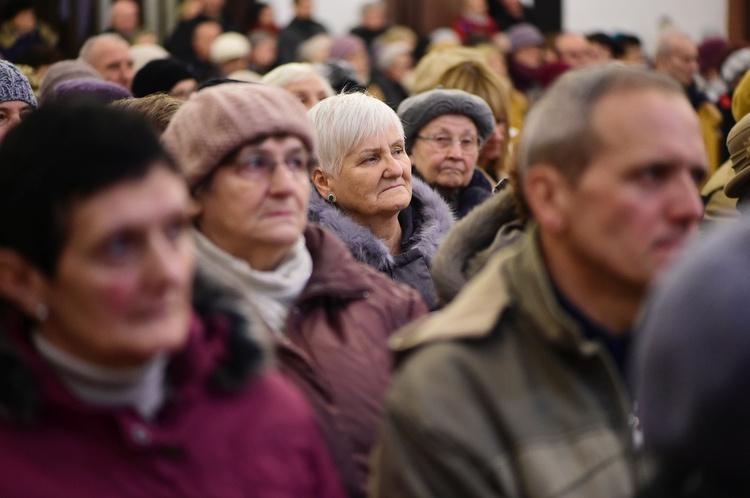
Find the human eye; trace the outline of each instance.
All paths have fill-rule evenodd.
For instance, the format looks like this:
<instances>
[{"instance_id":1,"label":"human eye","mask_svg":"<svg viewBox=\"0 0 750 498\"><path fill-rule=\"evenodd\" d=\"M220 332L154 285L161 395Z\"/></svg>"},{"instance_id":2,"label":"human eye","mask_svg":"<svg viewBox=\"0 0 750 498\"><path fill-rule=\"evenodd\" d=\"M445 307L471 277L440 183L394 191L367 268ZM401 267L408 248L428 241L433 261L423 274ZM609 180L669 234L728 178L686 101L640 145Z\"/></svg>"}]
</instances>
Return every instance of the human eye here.
<instances>
[{"instance_id":1,"label":"human eye","mask_svg":"<svg viewBox=\"0 0 750 498\"><path fill-rule=\"evenodd\" d=\"M648 187L655 187L664 183L670 174L671 168L665 165L657 164L649 165L638 171L635 177L639 184Z\"/></svg>"},{"instance_id":2,"label":"human eye","mask_svg":"<svg viewBox=\"0 0 750 498\"><path fill-rule=\"evenodd\" d=\"M368 154L370 155L363 156L363 157L360 162L360 164L362 164L369 165L374 164L378 161L379 157L378 156L373 154Z\"/></svg>"},{"instance_id":3,"label":"human eye","mask_svg":"<svg viewBox=\"0 0 750 498\"><path fill-rule=\"evenodd\" d=\"M471 137L465 137L460 139L460 146L465 149L471 148L477 144L477 138Z\"/></svg>"},{"instance_id":4,"label":"human eye","mask_svg":"<svg viewBox=\"0 0 750 498\"><path fill-rule=\"evenodd\" d=\"M436 136L432 139L435 143L435 144L442 148L450 147L452 144L452 138L447 136Z\"/></svg>"},{"instance_id":5,"label":"human eye","mask_svg":"<svg viewBox=\"0 0 750 498\"><path fill-rule=\"evenodd\" d=\"M396 146L392 149L392 155L395 156L399 156L405 153L404 147L400 145Z\"/></svg>"},{"instance_id":6,"label":"human eye","mask_svg":"<svg viewBox=\"0 0 750 498\"><path fill-rule=\"evenodd\" d=\"M164 228L164 232L165 236L170 242L174 243L178 242L181 238L189 232L190 224L189 220L185 217L181 216L168 221Z\"/></svg>"},{"instance_id":7,"label":"human eye","mask_svg":"<svg viewBox=\"0 0 750 498\"><path fill-rule=\"evenodd\" d=\"M0 126L4 126L7 124L8 120L8 114L5 112L0 112Z\"/></svg>"},{"instance_id":8,"label":"human eye","mask_svg":"<svg viewBox=\"0 0 750 498\"><path fill-rule=\"evenodd\" d=\"M273 165L269 158L259 155L248 155L240 158L238 161L241 173L252 175L260 175L269 172Z\"/></svg>"},{"instance_id":9,"label":"human eye","mask_svg":"<svg viewBox=\"0 0 750 498\"><path fill-rule=\"evenodd\" d=\"M108 263L116 265L123 265L133 260L137 257L139 249L139 239L134 233L127 231L123 231L114 234L107 238L101 246L100 253L103 259Z\"/></svg>"},{"instance_id":10,"label":"human eye","mask_svg":"<svg viewBox=\"0 0 750 498\"><path fill-rule=\"evenodd\" d=\"M308 165L308 158L301 156L293 156L285 159L285 163L291 170L296 172L299 171L306 170Z\"/></svg>"}]
</instances>

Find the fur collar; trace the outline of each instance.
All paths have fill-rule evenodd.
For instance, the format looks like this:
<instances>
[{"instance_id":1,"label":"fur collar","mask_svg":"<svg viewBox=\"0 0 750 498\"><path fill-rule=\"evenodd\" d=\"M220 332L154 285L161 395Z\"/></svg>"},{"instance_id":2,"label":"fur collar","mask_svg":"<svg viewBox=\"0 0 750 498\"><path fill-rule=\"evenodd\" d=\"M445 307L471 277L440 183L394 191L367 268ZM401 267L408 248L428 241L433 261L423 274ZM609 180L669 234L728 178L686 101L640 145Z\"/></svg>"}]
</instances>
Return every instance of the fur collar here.
<instances>
[{"instance_id":1,"label":"fur collar","mask_svg":"<svg viewBox=\"0 0 750 498\"><path fill-rule=\"evenodd\" d=\"M385 271L394 265L394 258L385 244L366 227L359 224L335 206L325 201L313 187L309 207L309 218L333 232L337 237L343 241L358 261L365 263L381 271ZM448 206L439 194L418 178L412 177L412 197L411 206L414 210L414 215L417 220L417 232L412 238L413 243L407 252L412 252L430 261L435 255L441 242L454 223L453 216Z\"/></svg>"},{"instance_id":2,"label":"fur collar","mask_svg":"<svg viewBox=\"0 0 750 498\"><path fill-rule=\"evenodd\" d=\"M431 271L436 290L438 301L441 306L446 304L454 298L470 278L480 270L495 251L510 244L522 235L523 227L518 221L511 188L506 188L487 200L458 222L445 239L433 261Z\"/></svg>"},{"instance_id":3,"label":"fur collar","mask_svg":"<svg viewBox=\"0 0 750 498\"><path fill-rule=\"evenodd\" d=\"M228 392L242 388L248 380L265 367L268 357L267 344L257 327L251 327L239 299L228 293L203 275L196 276L193 293L193 307L205 327L206 341L220 341L225 344L220 361L214 365L207 380L214 390ZM30 422L36 417L41 400L41 385L25 358L10 336L26 335L33 325L30 321L0 300L0 418ZM193 373L191 367L196 360L200 362L214 361L201 352L201 344L197 344L175 355L171 362L185 366L175 377L179 383L179 378L190 377Z\"/></svg>"}]
</instances>

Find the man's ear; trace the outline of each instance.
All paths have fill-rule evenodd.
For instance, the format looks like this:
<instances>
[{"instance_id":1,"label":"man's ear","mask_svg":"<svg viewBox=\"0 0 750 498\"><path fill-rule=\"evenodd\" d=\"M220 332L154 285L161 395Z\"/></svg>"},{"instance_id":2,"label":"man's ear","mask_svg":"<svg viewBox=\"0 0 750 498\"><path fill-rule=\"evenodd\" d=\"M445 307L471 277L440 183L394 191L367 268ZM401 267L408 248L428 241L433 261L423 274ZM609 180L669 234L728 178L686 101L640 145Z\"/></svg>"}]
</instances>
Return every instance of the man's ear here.
<instances>
[{"instance_id":1,"label":"man's ear","mask_svg":"<svg viewBox=\"0 0 750 498\"><path fill-rule=\"evenodd\" d=\"M328 198L329 194L333 193L330 180L328 176L317 166L313 171L311 175L313 184L318 192L324 199Z\"/></svg>"},{"instance_id":2,"label":"man's ear","mask_svg":"<svg viewBox=\"0 0 750 498\"><path fill-rule=\"evenodd\" d=\"M524 196L533 217L542 229L554 234L560 234L567 230L569 219L569 210L571 195L571 185L565 176L556 167L549 165L538 165L528 169L523 181Z\"/></svg>"},{"instance_id":3,"label":"man's ear","mask_svg":"<svg viewBox=\"0 0 750 498\"><path fill-rule=\"evenodd\" d=\"M0 247L0 294L30 316L35 316L36 311L39 304L45 304L44 297L45 279L39 270L14 250Z\"/></svg>"}]
</instances>

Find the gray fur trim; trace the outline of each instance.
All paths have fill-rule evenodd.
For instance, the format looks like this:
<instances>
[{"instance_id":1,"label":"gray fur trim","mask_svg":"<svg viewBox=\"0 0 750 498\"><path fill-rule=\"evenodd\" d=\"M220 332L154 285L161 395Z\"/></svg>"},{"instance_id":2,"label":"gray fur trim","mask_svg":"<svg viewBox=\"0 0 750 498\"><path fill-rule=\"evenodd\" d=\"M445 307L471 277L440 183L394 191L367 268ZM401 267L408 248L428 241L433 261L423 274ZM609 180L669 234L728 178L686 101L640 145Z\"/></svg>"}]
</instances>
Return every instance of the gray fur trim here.
<instances>
[{"instance_id":1,"label":"gray fur trim","mask_svg":"<svg viewBox=\"0 0 750 498\"><path fill-rule=\"evenodd\" d=\"M356 259L383 272L394 264L394 259L386 245L367 228L359 224L336 207L323 199L313 187L309 205L309 219L327 228L345 243ZM418 178L412 177L412 196L421 203L421 209L418 214L421 223L416 237L417 242L411 249L417 251L429 261L434 257L443 239L453 225L453 215L448 206L439 194Z\"/></svg>"}]
</instances>

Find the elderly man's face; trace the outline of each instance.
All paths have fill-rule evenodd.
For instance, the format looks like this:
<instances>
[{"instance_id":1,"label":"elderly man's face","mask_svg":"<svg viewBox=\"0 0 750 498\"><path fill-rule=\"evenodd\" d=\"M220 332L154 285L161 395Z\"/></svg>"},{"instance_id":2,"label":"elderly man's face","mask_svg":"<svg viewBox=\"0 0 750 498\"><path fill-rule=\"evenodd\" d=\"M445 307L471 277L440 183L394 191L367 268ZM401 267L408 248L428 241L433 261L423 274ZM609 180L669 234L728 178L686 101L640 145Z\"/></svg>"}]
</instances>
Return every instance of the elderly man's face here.
<instances>
[{"instance_id":1,"label":"elderly man's face","mask_svg":"<svg viewBox=\"0 0 750 498\"><path fill-rule=\"evenodd\" d=\"M18 101L10 101L6 102L0 103L0 141L1 143L7 133L33 111L33 107L24 102Z\"/></svg>"},{"instance_id":2,"label":"elderly man's face","mask_svg":"<svg viewBox=\"0 0 750 498\"><path fill-rule=\"evenodd\" d=\"M687 100L681 96L653 90L639 90L605 96L596 106L592 115L593 128L600 137L600 146L574 186L565 181L559 191L561 223L560 250L565 250L584 272L609 284L644 290L672 259L695 236L703 212L697 186L706 175L706 153L695 113Z\"/></svg>"},{"instance_id":3,"label":"elderly man's face","mask_svg":"<svg viewBox=\"0 0 750 498\"><path fill-rule=\"evenodd\" d=\"M88 61L106 81L118 84L129 90L131 90L134 73L133 60L129 50L129 46L127 42L123 40L109 39L98 41L91 50Z\"/></svg>"},{"instance_id":4,"label":"elderly man's face","mask_svg":"<svg viewBox=\"0 0 750 498\"><path fill-rule=\"evenodd\" d=\"M658 69L668 74L680 82L683 86L687 87L691 85L694 76L699 70L697 45L686 37L675 37L671 42L671 49L668 54L658 58Z\"/></svg>"}]
</instances>

